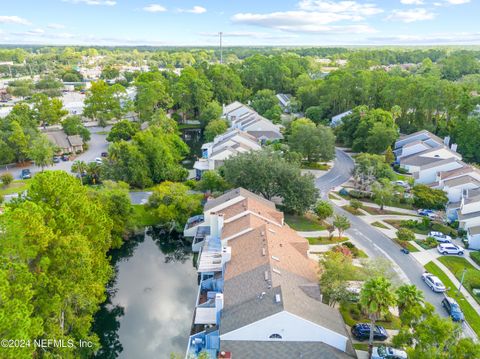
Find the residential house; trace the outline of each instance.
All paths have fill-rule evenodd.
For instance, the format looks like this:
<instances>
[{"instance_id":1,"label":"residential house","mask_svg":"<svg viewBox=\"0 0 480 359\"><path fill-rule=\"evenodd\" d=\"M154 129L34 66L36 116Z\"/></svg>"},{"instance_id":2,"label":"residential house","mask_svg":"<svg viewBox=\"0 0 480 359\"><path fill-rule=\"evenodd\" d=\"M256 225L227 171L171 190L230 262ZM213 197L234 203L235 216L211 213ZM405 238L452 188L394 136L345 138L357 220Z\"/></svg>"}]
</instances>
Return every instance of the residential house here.
<instances>
[{"instance_id":1,"label":"residential house","mask_svg":"<svg viewBox=\"0 0 480 359\"><path fill-rule=\"evenodd\" d=\"M328 358L351 358L356 356L344 322L338 310L322 303L317 276L317 264L307 257L308 242L284 223L283 213L276 210L274 203L243 189L238 188L206 203L203 216L194 218L185 227L185 235L194 235L193 250L200 250L198 268L200 276L199 292L187 354L195 357L204 350L213 358L289 358L301 356L308 357L312 355ZM201 231L203 239L196 236Z\"/></svg>"},{"instance_id":2,"label":"residential house","mask_svg":"<svg viewBox=\"0 0 480 359\"><path fill-rule=\"evenodd\" d=\"M472 166L464 164L464 166L457 169L437 173L437 180L430 186L433 188L443 189L447 194L450 203L456 203L460 201L465 190L475 189L480 187L480 170Z\"/></svg>"},{"instance_id":3,"label":"residential house","mask_svg":"<svg viewBox=\"0 0 480 359\"><path fill-rule=\"evenodd\" d=\"M284 113L290 113L291 111L291 101L292 95L288 94L278 93L280 94L276 94L277 99L278 99L280 107L281 107Z\"/></svg>"},{"instance_id":4,"label":"residential house","mask_svg":"<svg viewBox=\"0 0 480 359\"><path fill-rule=\"evenodd\" d=\"M64 131L53 131L51 132L47 132L45 133L48 139L56 146L58 150L57 154L65 154L83 152L83 144L84 146L83 140L80 135L67 136Z\"/></svg>"},{"instance_id":5,"label":"residential house","mask_svg":"<svg viewBox=\"0 0 480 359\"><path fill-rule=\"evenodd\" d=\"M335 127L339 126L342 122L343 118L352 114L352 110L351 110L344 112L335 116L333 116L330 123L331 127Z\"/></svg>"},{"instance_id":6,"label":"residential house","mask_svg":"<svg viewBox=\"0 0 480 359\"><path fill-rule=\"evenodd\" d=\"M267 140L272 141L278 140L283 138L281 131L282 126L274 124L271 121L260 115L254 110L248 106L236 101L223 107L223 116L229 123L232 128L244 131L253 136L262 143L266 142Z\"/></svg>"},{"instance_id":7,"label":"residential house","mask_svg":"<svg viewBox=\"0 0 480 359\"><path fill-rule=\"evenodd\" d=\"M230 129L227 133L216 136L213 142L206 143L202 145L202 158L196 161L193 168L196 170L196 178L200 180L202 173L208 170L213 170L221 166L226 159L237 154L252 151L260 150L261 147L256 138L248 133L237 129Z\"/></svg>"}]
</instances>

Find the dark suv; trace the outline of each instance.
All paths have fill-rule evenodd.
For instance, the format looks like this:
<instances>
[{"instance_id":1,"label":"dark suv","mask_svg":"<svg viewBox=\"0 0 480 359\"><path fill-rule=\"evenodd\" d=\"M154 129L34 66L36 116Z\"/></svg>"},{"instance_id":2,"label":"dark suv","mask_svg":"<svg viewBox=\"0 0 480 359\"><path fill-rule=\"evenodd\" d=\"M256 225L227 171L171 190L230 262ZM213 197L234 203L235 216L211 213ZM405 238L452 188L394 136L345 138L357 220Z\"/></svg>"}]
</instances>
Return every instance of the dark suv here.
<instances>
[{"instance_id":1,"label":"dark suv","mask_svg":"<svg viewBox=\"0 0 480 359\"><path fill-rule=\"evenodd\" d=\"M452 320L457 321L462 321L464 320L464 316L458 304L453 298L449 297L445 297L442 301L442 304L452 319Z\"/></svg>"},{"instance_id":2,"label":"dark suv","mask_svg":"<svg viewBox=\"0 0 480 359\"><path fill-rule=\"evenodd\" d=\"M352 335L358 340L368 340L370 335L370 324L366 323L360 323L354 325L351 330ZM388 338L388 334L386 330L381 326L376 325L374 329L374 340L384 341Z\"/></svg>"}]
</instances>

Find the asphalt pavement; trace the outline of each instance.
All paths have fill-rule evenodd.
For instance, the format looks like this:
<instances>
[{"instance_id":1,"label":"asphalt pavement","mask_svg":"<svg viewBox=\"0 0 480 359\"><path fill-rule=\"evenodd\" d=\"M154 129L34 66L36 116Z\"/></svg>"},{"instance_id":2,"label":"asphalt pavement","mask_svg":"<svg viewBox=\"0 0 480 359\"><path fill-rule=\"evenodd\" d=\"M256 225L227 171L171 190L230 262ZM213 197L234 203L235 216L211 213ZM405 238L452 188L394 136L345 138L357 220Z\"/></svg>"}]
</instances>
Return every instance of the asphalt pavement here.
<instances>
[{"instance_id":1,"label":"asphalt pavement","mask_svg":"<svg viewBox=\"0 0 480 359\"><path fill-rule=\"evenodd\" d=\"M337 206L334 206L335 212L344 215L350 220L351 226L347 233L365 249L368 255L372 258L378 257L385 258L393 262L396 270L402 280L406 280L416 285L418 289L422 290L426 301L432 304L440 316L446 317L447 314L441 303L443 295L439 293L433 293L422 280L421 275L425 270L412 256L404 254L394 242L378 230L364 222L361 218L350 213ZM316 186L319 190L323 198L326 198L329 191L335 187L339 186L346 182L350 178L354 165L352 158L342 150L336 148L336 159L333 167L326 175L319 177L316 181ZM469 337L476 338L475 334L468 325L464 325L464 334Z\"/></svg>"},{"instance_id":2,"label":"asphalt pavement","mask_svg":"<svg viewBox=\"0 0 480 359\"><path fill-rule=\"evenodd\" d=\"M77 160L83 161L87 163L95 161L95 158L100 157L102 152L108 152L108 143L106 139L105 131L109 131L110 127L103 128L101 127L91 127L87 129L91 132L91 139L88 143L88 149L84 152L76 157L73 161L61 161L45 168L45 170L63 170L70 173L73 162ZM35 165L29 165L31 166L19 167L14 166L10 167L4 166L0 167L0 175L7 172L12 174L15 179L20 179L20 176L22 169L30 169L33 175L34 174L41 171L41 168Z\"/></svg>"}]
</instances>

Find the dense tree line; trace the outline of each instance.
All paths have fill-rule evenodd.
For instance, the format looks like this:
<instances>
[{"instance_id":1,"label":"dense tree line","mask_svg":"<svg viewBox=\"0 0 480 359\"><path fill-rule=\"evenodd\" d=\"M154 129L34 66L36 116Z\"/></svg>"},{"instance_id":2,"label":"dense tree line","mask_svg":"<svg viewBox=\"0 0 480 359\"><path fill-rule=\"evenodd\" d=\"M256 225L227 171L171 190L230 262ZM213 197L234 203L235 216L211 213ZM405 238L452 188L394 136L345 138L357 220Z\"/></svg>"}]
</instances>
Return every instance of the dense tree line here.
<instances>
[{"instance_id":1,"label":"dense tree line","mask_svg":"<svg viewBox=\"0 0 480 359\"><path fill-rule=\"evenodd\" d=\"M128 227L128 219L131 209L128 193L124 188L113 184L104 189L90 190L82 186L79 181L67 173L59 171L48 171L38 174L33 178L27 195L8 205L5 212L0 218L0 262L0 284L1 288L0 331L4 338L29 340L45 338L72 340L77 344L80 339L93 341L93 348L81 348L77 347L40 349L32 346L25 348L3 349L1 358L28 358L40 356L89 357L98 347L98 338L90 331L94 313L105 299L105 286L113 273L106 253L114 246L119 246Z\"/></svg>"}]
</instances>

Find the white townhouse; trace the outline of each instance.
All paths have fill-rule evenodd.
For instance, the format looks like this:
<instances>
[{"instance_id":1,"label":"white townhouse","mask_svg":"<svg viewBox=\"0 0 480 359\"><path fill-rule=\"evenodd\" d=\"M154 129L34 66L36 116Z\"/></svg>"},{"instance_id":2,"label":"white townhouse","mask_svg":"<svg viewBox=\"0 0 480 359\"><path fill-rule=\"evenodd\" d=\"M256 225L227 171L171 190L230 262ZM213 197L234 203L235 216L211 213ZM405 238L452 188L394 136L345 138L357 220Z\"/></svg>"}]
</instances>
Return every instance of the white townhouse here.
<instances>
[{"instance_id":1,"label":"white townhouse","mask_svg":"<svg viewBox=\"0 0 480 359\"><path fill-rule=\"evenodd\" d=\"M261 146L256 138L246 132L236 129L230 129L227 133L216 136L213 142L206 143L202 145L202 158L196 161L193 168L196 170L196 178L199 179L205 171L214 170L221 166L225 160L240 153L260 150Z\"/></svg>"}]
</instances>

